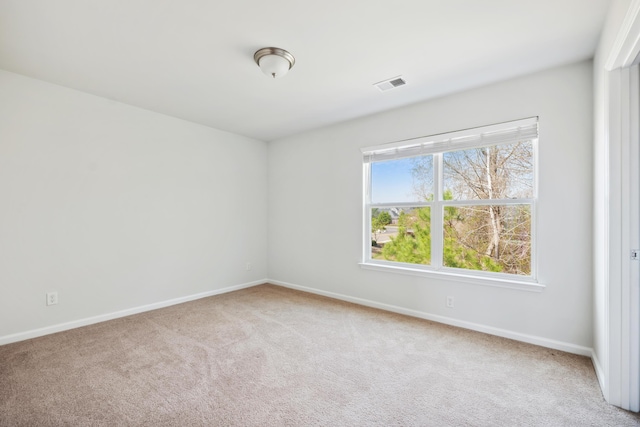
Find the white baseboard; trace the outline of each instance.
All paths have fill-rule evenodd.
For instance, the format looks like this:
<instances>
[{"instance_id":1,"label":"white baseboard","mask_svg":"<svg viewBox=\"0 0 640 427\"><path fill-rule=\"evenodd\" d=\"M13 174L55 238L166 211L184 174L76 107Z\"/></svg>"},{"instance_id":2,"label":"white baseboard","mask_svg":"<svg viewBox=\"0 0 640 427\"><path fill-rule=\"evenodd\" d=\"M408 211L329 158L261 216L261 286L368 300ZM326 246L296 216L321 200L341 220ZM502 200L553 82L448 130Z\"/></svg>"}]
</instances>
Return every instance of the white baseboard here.
<instances>
[{"instance_id":1,"label":"white baseboard","mask_svg":"<svg viewBox=\"0 0 640 427\"><path fill-rule=\"evenodd\" d=\"M157 309L220 294L226 293L267 283L328 297L370 307L433 321L515 340L567 352L591 357L602 388L604 376L600 365L592 349L549 339L520 333L512 331L460 320L369 300L316 289L275 280L264 279L173 299L96 316L72 321L0 337L0 345L12 343L93 324L127 316Z\"/></svg>"},{"instance_id":2,"label":"white baseboard","mask_svg":"<svg viewBox=\"0 0 640 427\"><path fill-rule=\"evenodd\" d=\"M267 279L255 281L214 290L150 304L87 318L72 321L23 332L8 335L4 336L0 336L0 345L2 345L25 340L93 324L161 308L216 295L230 292L263 284L268 283Z\"/></svg>"},{"instance_id":3,"label":"white baseboard","mask_svg":"<svg viewBox=\"0 0 640 427\"><path fill-rule=\"evenodd\" d=\"M472 330L515 340L584 356L592 357L593 353L593 349L573 344L507 330L470 322L464 321L444 316L436 315L392 305L369 300L316 289L275 280L269 280L268 283L332 298L370 307L433 321L440 323Z\"/></svg>"}]
</instances>

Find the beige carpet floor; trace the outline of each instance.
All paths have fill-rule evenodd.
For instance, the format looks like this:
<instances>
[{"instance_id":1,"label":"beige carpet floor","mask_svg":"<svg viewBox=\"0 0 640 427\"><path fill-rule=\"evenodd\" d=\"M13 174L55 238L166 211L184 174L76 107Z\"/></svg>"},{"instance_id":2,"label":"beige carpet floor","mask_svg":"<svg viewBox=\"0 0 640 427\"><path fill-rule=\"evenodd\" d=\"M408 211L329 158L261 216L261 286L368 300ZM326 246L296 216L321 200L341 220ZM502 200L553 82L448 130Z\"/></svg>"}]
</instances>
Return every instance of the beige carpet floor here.
<instances>
[{"instance_id":1,"label":"beige carpet floor","mask_svg":"<svg viewBox=\"0 0 640 427\"><path fill-rule=\"evenodd\" d=\"M271 285L264 285L0 347L0 426L494 426L621 426L640 425L639 416L605 404L588 358L324 298Z\"/></svg>"}]
</instances>

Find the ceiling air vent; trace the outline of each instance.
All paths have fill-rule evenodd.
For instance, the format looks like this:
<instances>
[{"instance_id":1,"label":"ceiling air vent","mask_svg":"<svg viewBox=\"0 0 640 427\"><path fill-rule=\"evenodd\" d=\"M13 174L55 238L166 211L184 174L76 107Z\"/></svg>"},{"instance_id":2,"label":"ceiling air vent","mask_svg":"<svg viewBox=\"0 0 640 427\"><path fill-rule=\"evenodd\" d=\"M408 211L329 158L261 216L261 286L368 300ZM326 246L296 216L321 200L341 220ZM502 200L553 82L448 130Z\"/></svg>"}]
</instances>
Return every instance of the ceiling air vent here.
<instances>
[{"instance_id":1,"label":"ceiling air vent","mask_svg":"<svg viewBox=\"0 0 640 427\"><path fill-rule=\"evenodd\" d=\"M374 84L379 90L383 92L392 89L402 86L406 84L406 80L402 76L398 76Z\"/></svg>"}]
</instances>

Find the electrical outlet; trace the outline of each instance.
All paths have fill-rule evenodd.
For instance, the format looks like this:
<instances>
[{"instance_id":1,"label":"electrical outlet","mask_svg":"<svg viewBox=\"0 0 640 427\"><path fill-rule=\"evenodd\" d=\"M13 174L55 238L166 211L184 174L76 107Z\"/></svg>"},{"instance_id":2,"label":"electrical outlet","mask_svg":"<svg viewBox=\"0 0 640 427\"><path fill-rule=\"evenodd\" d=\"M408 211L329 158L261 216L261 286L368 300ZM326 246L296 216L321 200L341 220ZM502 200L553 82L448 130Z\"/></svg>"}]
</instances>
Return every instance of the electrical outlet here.
<instances>
[{"instance_id":1,"label":"electrical outlet","mask_svg":"<svg viewBox=\"0 0 640 427\"><path fill-rule=\"evenodd\" d=\"M447 296L446 301L446 306L449 308L454 308L454 297L452 296Z\"/></svg>"},{"instance_id":2,"label":"electrical outlet","mask_svg":"<svg viewBox=\"0 0 640 427\"><path fill-rule=\"evenodd\" d=\"M58 304L58 293L56 292L50 292L46 294L46 304L47 306L54 305Z\"/></svg>"},{"instance_id":3,"label":"electrical outlet","mask_svg":"<svg viewBox=\"0 0 640 427\"><path fill-rule=\"evenodd\" d=\"M252 268L251 263L247 262L246 265L246 271L250 271Z\"/></svg>"}]
</instances>

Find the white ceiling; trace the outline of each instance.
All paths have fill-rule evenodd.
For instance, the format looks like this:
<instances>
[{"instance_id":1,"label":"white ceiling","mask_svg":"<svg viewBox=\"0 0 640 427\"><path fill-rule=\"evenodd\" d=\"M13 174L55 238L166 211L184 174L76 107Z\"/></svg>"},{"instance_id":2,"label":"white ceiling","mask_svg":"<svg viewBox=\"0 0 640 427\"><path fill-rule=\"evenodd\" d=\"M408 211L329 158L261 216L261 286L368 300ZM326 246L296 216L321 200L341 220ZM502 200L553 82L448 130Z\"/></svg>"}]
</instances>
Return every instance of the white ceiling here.
<instances>
[{"instance_id":1,"label":"white ceiling","mask_svg":"<svg viewBox=\"0 0 640 427\"><path fill-rule=\"evenodd\" d=\"M242 135L267 141L321 126L377 112L531 72L592 57L610 0L328 0L317 1L283 0L0 0L0 68ZM283 79L268 79L253 62L253 52L267 46L283 47L296 57L296 65ZM381 94L372 84L402 74L409 84Z\"/></svg>"}]
</instances>

